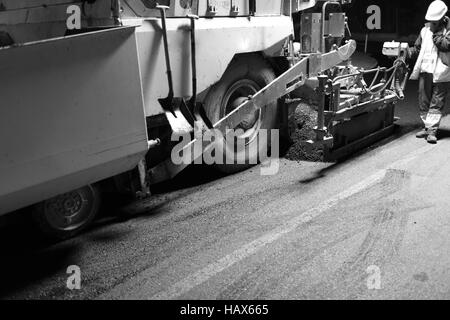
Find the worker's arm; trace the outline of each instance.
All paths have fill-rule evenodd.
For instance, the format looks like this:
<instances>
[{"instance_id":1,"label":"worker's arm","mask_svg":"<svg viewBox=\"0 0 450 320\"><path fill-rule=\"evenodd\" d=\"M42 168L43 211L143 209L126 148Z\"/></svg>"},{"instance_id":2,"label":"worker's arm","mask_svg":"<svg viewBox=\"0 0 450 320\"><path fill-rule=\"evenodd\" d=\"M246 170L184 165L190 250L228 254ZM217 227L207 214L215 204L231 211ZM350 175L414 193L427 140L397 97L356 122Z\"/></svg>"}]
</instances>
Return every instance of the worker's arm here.
<instances>
[{"instance_id":1,"label":"worker's arm","mask_svg":"<svg viewBox=\"0 0 450 320\"><path fill-rule=\"evenodd\" d=\"M433 35L433 39L434 43L440 52L450 52L450 33L446 32L445 34L444 31L439 31Z\"/></svg>"},{"instance_id":2,"label":"worker's arm","mask_svg":"<svg viewBox=\"0 0 450 320\"><path fill-rule=\"evenodd\" d=\"M434 31L433 37L433 41L436 46L440 52L450 52L450 33L445 26L448 26L449 22L449 18L445 17L442 24L438 29L438 30Z\"/></svg>"}]
</instances>

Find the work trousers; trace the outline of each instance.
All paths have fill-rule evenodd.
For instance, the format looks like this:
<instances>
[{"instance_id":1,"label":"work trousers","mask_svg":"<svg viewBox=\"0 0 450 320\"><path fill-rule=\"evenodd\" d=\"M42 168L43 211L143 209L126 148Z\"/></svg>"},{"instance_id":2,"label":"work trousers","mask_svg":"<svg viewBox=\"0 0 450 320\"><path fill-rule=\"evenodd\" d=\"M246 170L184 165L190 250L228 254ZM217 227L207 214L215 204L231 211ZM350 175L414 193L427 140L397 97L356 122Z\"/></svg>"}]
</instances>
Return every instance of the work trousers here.
<instances>
[{"instance_id":1,"label":"work trousers","mask_svg":"<svg viewBox=\"0 0 450 320\"><path fill-rule=\"evenodd\" d=\"M425 126L425 128L432 132L436 133L439 128L443 115L443 111L445 104L447 95L450 89L450 82L437 83L433 83L433 74L427 73L421 73L419 79L419 104L420 116Z\"/></svg>"}]
</instances>

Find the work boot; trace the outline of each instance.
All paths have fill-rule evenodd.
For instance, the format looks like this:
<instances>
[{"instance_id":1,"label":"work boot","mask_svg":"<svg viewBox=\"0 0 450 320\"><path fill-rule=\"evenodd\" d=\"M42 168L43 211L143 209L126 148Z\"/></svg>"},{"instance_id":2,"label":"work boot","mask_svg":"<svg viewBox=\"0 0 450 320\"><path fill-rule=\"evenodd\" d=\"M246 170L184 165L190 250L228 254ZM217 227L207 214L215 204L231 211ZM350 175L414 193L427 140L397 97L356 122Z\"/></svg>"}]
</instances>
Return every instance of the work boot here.
<instances>
[{"instance_id":1,"label":"work boot","mask_svg":"<svg viewBox=\"0 0 450 320\"><path fill-rule=\"evenodd\" d=\"M427 141L428 143L433 144L437 144L438 140L435 132L431 132L428 134Z\"/></svg>"},{"instance_id":2,"label":"work boot","mask_svg":"<svg viewBox=\"0 0 450 320\"><path fill-rule=\"evenodd\" d=\"M429 133L428 132L426 128L423 128L421 131L416 134L416 137L420 139L427 138Z\"/></svg>"}]
</instances>

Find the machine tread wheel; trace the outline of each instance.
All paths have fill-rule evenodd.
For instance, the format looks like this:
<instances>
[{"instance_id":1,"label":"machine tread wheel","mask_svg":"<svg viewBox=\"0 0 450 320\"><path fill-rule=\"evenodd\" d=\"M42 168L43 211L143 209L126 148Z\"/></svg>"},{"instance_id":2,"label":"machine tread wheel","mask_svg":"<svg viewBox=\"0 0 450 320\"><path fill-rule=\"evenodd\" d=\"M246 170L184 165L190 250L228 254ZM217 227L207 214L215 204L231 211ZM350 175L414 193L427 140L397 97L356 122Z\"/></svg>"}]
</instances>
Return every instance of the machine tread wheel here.
<instances>
[{"instance_id":1,"label":"machine tread wheel","mask_svg":"<svg viewBox=\"0 0 450 320\"><path fill-rule=\"evenodd\" d=\"M63 240L74 237L89 226L94 220L98 214L100 209L100 193L97 186L90 185L71 192L63 194L42 202L36 205L32 208L32 218L41 233L47 238L57 240Z\"/></svg>"},{"instance_id":2,"label":"machine tread wheel","mask_svg":"<svg viewBox=\"0 0 450 320\"><path fill-rule=\"evenodd\" d=\"M259 54L246 54L235 57L228 68L220 81L211 88L206 97L204 103L206 114L210 121L214 124L230 112L249 96L254 94L277 78L273 69L265 59ZM268 154L270 147L270 134L266 137L260 135L260 130L264 128L268 130L278 128L278 102L275 102L261 109L258 114L248 115L239 126L245 130L246 147L245 164L217 164L215 165L218 170L225 173L230 174L245 170L260 162L259 154ZM235 160L238 156L238 153L243 151L230 150L227 144L225 151L234 154ZM258 150L258 154L253 154L249 154L249 150ZM253 143L257 144L256 148L250 148Z\"/></svg>"}]
</instances>

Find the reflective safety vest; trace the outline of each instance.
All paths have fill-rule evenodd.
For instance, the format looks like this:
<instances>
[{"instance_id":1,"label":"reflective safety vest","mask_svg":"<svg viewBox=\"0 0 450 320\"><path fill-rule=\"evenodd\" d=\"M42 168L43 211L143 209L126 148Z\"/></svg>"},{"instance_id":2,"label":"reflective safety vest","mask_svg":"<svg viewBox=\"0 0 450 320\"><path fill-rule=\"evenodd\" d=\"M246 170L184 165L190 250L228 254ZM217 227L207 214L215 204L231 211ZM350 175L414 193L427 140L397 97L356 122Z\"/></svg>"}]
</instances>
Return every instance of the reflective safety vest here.
<instances>
[{"instance_id":1,"label":"reflective safety vest","mask_svg":"<svg viewBox=\"0 0 450 320\"><path fill-rule=\"evenodd\" d=\"M433 41L433 33L430 28L430 24L426 24L424 28L421 31L422 44L418 59L411 75L411 80L418 80L420 73L429 73L433 74L433 82L437 83L442 82L450 82L450 73L449 54L445 53L439 52ZM448 33L450 30L444 30L444 33Z\"/></svg>"},{"instance_id":2,"label":"reflective safety vest","mask_svg":"<svg viewBox=\"0 0 450 320\"><path fill-rule=\"evenodd\" d=\"M438 52L437 48L434 44L433 39L433 33L427 30L422 38L422 42L423 50L424 51L422 61L420 67L420 73L429 73L433 74L435 71L438 58Z\"/></svg>"}]
</instances>

